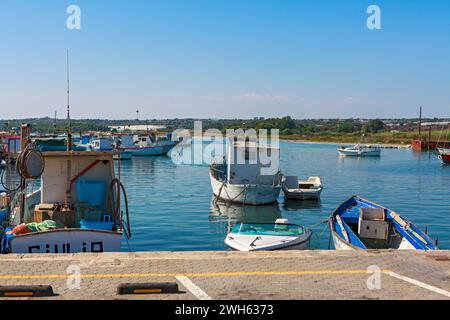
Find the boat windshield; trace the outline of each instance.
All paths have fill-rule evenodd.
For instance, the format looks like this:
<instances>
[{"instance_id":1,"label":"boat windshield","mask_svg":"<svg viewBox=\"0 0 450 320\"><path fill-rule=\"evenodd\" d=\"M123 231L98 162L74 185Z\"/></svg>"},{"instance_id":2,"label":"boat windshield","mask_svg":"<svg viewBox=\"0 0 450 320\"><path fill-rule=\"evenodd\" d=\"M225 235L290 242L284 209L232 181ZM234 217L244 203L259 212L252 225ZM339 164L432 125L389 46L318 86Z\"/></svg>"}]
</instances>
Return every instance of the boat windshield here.
<instances>
[{"instance_id":1,"label":"boat windshield","mask_svg":"<svg viewBox=\"0 0 450 320\"><path fill-rule=\"evenodd\" d=\"M232 233L236 234L247 235L254 235L289 236L296 236L300 235L304 233L304 228L300 226L291 224L274 224L270 223L266 224L250 223L239 223L234 225L232 229Z\"/></svg>"}]
</instances>

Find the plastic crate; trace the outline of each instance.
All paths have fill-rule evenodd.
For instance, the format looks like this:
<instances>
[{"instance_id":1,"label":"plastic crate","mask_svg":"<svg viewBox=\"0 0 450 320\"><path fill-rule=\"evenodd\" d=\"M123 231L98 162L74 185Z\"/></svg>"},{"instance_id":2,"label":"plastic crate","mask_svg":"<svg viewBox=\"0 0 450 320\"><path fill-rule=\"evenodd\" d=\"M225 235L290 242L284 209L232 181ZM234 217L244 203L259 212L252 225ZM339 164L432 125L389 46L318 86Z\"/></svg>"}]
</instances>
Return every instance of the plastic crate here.
<instances>
[{"instance_id":1,"label":"plastic crate","mask_svg":"<svg viewBox=\"0 0 450 320\"><path fill-rule=\"evenodd\" d=\"M91 221L82 219L80 222L80 226L82 229L86 229L103 230L112 231L114 224L113 222Z\"/></svg>"}]
</instances>

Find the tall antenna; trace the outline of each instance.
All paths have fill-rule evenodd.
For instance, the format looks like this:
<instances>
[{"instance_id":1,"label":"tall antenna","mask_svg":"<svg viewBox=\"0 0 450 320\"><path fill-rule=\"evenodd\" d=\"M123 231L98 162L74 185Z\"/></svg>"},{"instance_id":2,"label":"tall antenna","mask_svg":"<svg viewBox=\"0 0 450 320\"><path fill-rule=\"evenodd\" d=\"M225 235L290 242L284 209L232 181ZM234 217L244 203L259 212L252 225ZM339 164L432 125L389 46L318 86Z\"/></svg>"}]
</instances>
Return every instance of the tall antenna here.
<instances>
[{"instance_id":1,"label":"tall antenna","mask_svg":"<svg viewBox=\"0 0 450 320\"><path fill-rule=\"evenodd\" d=\"M67 72L67 114L68 130L68 134L72 133L71 132L71 128L70 113L70 89L69 70L69 51L67 48L67 66L66 64Z\"/></svg>"},{"instance_id":2,"label":"tall antenna","mask_svg":"<svg viewBox=\"0 0 450 320\"><path fill-rule=\"evenodd\" d=\"M54 117L53 128L53 133L56 134L57 120L57 112L55 109L54 113Z\"/></svg>"},{"instance_id":3,"label":"tall antenna","mask_svg":"<svg viewBox=\"0 0 450 320\"><path fill-rule=\"evenodd\" d=\"M71 129L70 110L70 90L69 71L69 51L67 48L67 121L68 125L67 140L67 151L70 151L72 147L72 140ZM69 168L67 172L70 172Z\"/></svg>"}]
</instances>

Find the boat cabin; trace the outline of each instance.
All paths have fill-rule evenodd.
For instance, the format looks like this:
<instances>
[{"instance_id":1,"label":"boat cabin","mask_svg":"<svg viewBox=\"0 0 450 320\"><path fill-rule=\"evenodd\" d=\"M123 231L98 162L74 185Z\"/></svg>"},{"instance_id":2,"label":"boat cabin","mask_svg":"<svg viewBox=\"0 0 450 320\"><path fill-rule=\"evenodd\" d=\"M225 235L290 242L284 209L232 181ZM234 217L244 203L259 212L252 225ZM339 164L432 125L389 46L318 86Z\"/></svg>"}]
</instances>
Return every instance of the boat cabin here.
<instances>
[{"instance_id":1,"label":"boat cabin","mask_svg":"<svg viewBox=\"0 0 450 320\"><path fill-rule=\"evenodd\" d=\"M54 220L59 228L75 228L82 227L82 219L86 223L92 222L105 223L102 228L113 230L113 222L119 217L113 217L108 199L114 195L109 194L109 188L114 178L113 157L113 152L55 152L44 152L45 168L41 177L41 185L40 189L28 195L24 217L24 221L20 221L18 214L14 218L15 224L23 223L40 222L50 219Z\"/></svg>"},{"instance_id":2,"label":"boat cabin","mask_svg":"<svg viewBox=\"0 0 450 320\"><path fill-rule=\"evenodd\" d=\"M275 176L279 174L279 162L280 154L278 148L268 145L259 144L255 142L244 141L240 142L234 141L228 144L226 159L226 174L227 182L231 184L272 184Z\"/></svg>"},{"instance_id":3,"label":"boat cabin","mask_svg":"<svg viewBox=\"0 0 450 320\"><path fill-rule=\"evenodd\" d=\"M93 139L89 144L90 149L96 151L110 151L112 150L113 140L110 138L99 138L97 139Z\"/></svg>"}]
</instances>

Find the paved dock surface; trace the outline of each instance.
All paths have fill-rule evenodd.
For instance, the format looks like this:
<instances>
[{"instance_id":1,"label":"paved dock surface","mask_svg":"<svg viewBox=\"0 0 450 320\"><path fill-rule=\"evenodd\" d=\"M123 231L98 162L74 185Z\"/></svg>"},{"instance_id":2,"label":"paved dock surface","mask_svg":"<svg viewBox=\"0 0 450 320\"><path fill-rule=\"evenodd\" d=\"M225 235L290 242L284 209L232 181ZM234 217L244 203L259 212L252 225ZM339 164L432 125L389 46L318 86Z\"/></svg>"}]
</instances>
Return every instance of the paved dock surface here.
<instances>
[{"instance_id":1,"label":"paved dock surface","mask_svg":"<svg viewBox=\"0 0 450 320\"><path fill-rule=\"evenodd\" d=\"M330 251L288 251L247 253L239 252L162 252L128 253L38 255L0 255L0 285L52 285L56 296L44 299L230 299L450 299L450 251L421 252L417 251L377 251L363 252ZM147 283L150 282L177 282L181 292L174 294L117 295L117 286L122 283Z\"/></svg>"}]
</instances>

